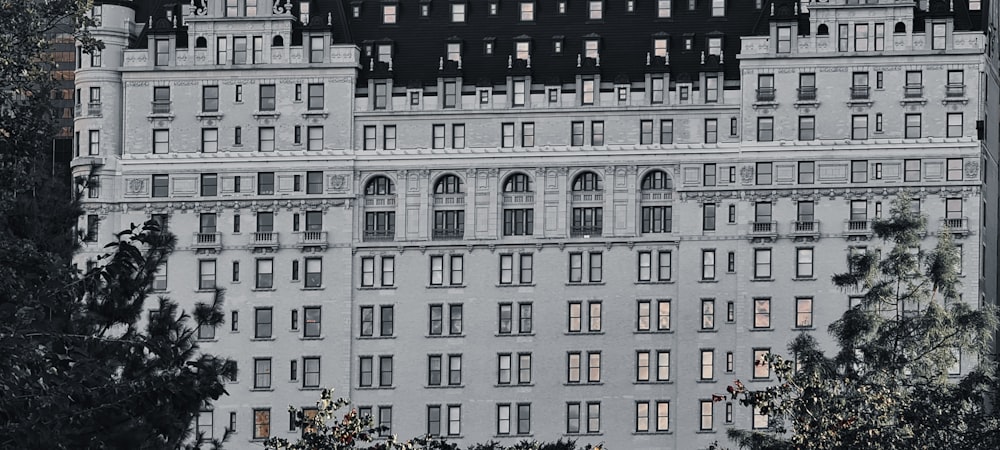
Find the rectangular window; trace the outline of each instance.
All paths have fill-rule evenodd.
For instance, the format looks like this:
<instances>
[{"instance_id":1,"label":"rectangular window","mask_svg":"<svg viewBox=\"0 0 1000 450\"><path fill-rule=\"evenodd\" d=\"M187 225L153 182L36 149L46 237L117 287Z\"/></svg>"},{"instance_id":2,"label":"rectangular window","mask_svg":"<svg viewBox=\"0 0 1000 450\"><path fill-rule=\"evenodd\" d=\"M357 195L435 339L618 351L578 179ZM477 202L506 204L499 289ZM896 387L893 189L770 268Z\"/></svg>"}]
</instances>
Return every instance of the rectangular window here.
<instances>
[{"instance_id":1,"label":"rectangular window","mask_svg":"<svg viewBox=\"0 0 1000 450\"><path fill-rule=\"evenodd\" d=\"M905 114L905 132L904 137L910 139L921 138L921 114L916 113L914 114Z\"/></svg>"},{"instance_id":2,"label":"rectangular window","mask_svg":"<svg viewBox=\"0 0 1000 450\"><path fill-rule=\"evenodd\" d=\"M932 50L940 50L946 48L946 39L947 35L946 30L946 23L933 23L932 28Z\"/></svg>"},{"instance_id":3,"label":"rectangular window","mask_svg":"<svg viewBox=\"0 0 1000 450\"><path fill-rule=\"evenodd\" d=\"M838 27L838 51L843 52L849 51L849 24L840 24Z\"/></svg>"},{"instance_id":4,"label":"rectangular window","mask_svg":"<svg viewBox=\"0 0 1000 450\"><path fill-rule=\"evenodd\" d=\"M533 235L533 209L527 208L525 209L504 209L503 214L503 236Z\"/></svg>"},{"instance_id":5,"label":"rectangular window","mask_svg":"<svg viewBox=\"0 0 1000 450\"><path fill-rule=\"evenodd\" d=\"M790 53L791 49L791 27L783 26L779 26L777 29L777 47L776 49L777 53Z\"/></svg>"},{"instance_id":6,"label":"rectangular window","mask_svg":"<svg viewBox=\"0 0 1000 450\"><path fill-rule=\"evenodd\" d=\"M770 279L772 275L771 268L771 249L754 249L754 277L757 279Z\"/></svg>"},{"instance_id":7,"label":"rectangular window","mask_svg":"<svg viewBox=\"0 0 1000 450\"><path fill-rule=\"evenodd\" d=\"M211 290L216 288L216 260L201 260L199 263L199 290Z\"/></svg>"},{"instance_id":8,"label":"rectangular window","mask_svg":"<svg viewBox=\"0 0 1000 450\"><path fill-rule=\"evenodd\" d=\"M714 231L716 228L716 204L712 203L705 203L703 206L703 231Z\"/></svg>"},{"instance_id":9,"label":"rectangular window","mask_svg":"<svg viewBox=\"0 0 1000 450\"><path fill-rule=\"evenodd\" d=\"M270 409L254 409L253 412L254 421L253 432L253 439L258 440L266 439L270 437Z\"/></svg>"},{"instance_id":10,"label":"rectangular window","mask_svg":"<svg viewBox=\"0 0 1000 450\"><path fill-rule=\"evenodd\" d=\"M371 387L373 384L373 357L369 356L363 356L359 358L359 387Z\"/></svg>"},{"instance_id":11,"label":"rectangular window","mask_svg":"<svg viewBox=\"0 0 1000 450\"><path fill-rule=\"evenodd\" d=\"M909 159L904 161L904 181L908 182L921 180L921 160L917 159Z\"/></svg>"},{"instance_id":12,"label":"rectangular window","mask_svg":"<svg viewBox=\"0 0 1000 450\"><path fill-rule=\"evenodd\" d=\"M218 178L217 174L201 174L201 186L200 190L201 192L201 196L216 196L218 192Z\"/></svg>"},{"instance_id":13,"label":"rectangular window","mask_svg":"<svg viewBox=\"0 0 1000 450\"><path fill-rule=\"evenodd\" d=\"M153 129L153 154L165 154L169 152L169 130L165 129Z\"/></svg>"},{"instance_id":14,"label":"rectangular window","mask_svg":"<svg viewBox=\"0 0 1000 450\"><path fill-rule=\"evenodd\" d=\"M653 120L640 120L640 136L639 143L643 145L648 145L653 143Z\"/></svg>"},{"instance_id":15,"label":"rectangular window","mask_svg":"<svg viewBox=\"0 0 1000 450\"><path fill-rule=\"evenodd\" d=\"M258 175L258 195L274 195L274 188L275 184L274 179L274 172L259 172Z\"/></svg>"},{"instance_id":16,"label":"rectangular window","mask_svg":"<svg viewBox=\"0 0 1000 450\"><path fill-rule=\"evenodd\" d=\"M307 150L312 151L323 150L324 132L324 126L309 126L307 129Z\"/></svg>"},{"instance_id":17,"label":"rectangular window","mask_svg":"<svg viewBox=\"0 0 1000 450\"><path fill-rule=\"evenodd\" d=\"M665 119L660 121L660 144L673 144L673 121L669 119Z\"/></svg>"},{"instance_id":18,"label":"rectangular window","mask_svg":"<svg viewBox=\"0 0 1000 450\"><path fill-rule=\"evenodd\" d=\"M671 5L673 0L657 0L657 18L667 18L671 17Z\"/></svg>"},{"instance_id":19,"label":"rectangular window","mask_svg":"<svg viewBox=\"0 0 1000 450\"><path fill-rule=\"evenodd\" d=\"M522 353L518 355L518 369L517 384L531 384L531 353Z\"/></svg>"},{"instance_id":20,"label":"rectangular window","mask_svg":"<svg viewBox=\"0 0 1000 450\"><path fill-rule=\"evenodd\" d=\"M947 113L947 132L946 137L963 137L963 113Z\"/></svg>"},{"instance_id":21,"label":"rectangular window","mask_svg":"<svg viewBox=\"0 0 1000 450\"><path fill-rule=\"evenodd\" d=\"M515 139L515 129L513 123L502 123L502 139L501 143L503 148L513 148Z\"/></svg>"},{"instance_id":22,"label":"rectangular window","mask_svg":"<svg viewBox=\"0 0 1000 450\"><path fill-rule=\"evenodd\" d=\"M275 85L270 84L268 85L261 85L260 88L259 111L274 111L276 107L276 92Z\"/></svg>"},{"instance_id":23,"label":"rectangular window","mask_svg":"<svg viewBox=\"0 0 1000 450\"><path fill-rule=\"evenodd\" d=\"M217 37L216 58L216 64L221 65L228 63L228 38L224 37Z\"/></svg>"},{"instance_id":24,"label":"rectangular window","mask_svg":"<svg viewBox=\"0 0 1000 450\"><path fill-rule=\"evenodd\" d=\"M642 220L641 229L642 233L669 233L672 229L672 206L642 206Z\"/></svg>"},{"instance_id":25,"label":"rectangular window","mask_svg":"<svg viewBox=\"0 0 1000 450\"><path fill-rule=\"evenodd\" d=\"M702 280L714 280L716 272L715 261L715 250L702 250Z\"/></svg>"},{"instance_id":26,"label":"rectangular window","mask_svg":"<svg viewBox=\"0 0 1000 450\"><path fill-rule=\"evenodd\" d=\"M254 389L271 389L271 358L254 358Z\"/></svg>"},{"instance_id":27,"label":"rectangular window","mask_svg":"<svg viewBox=\"0 0 1000 450\"><path fill-rule=\"evenodd\" d=\"M605 138L604 121L593 121L591 124L591 146L603 146L605 142Z\"/></svg>"},{"instance_id":28,"label":"rectangular window","mask_svg":"<svg viewBox=\"0 0 1000 450\"><path fill-rule=\"evenodd\" d=\"M755 164L756 170L755 172L756 176L755 185L771 185L773 181L773 164L769 162L759 162Z\"/></svg>"},{"instance_id":29,"label":"rectangular window","mask_svg":"<svg viewBox=\"0 0 1000 450\"><path fill-rule=\"evenodd\" d=\"M796 327L801 328L808 328L813 326L813 320L812 309L813 307L812 298L795 298L796 306Z\"/></svg>"},{"instance_id":30,"label":"rectangular window","mask_svg":"<svg viewBox=\"0 0 1000 450\"><path fill-rule=\"evenodd\" d=\"M770 365L765 359L769 353L769 349L753 349L753 356L754 360L753 379L760 379L770 377Z\"/></svg>"},{"instance_id":31,"label":"rectangular window","mask_svg":"<svg viewBox=\"0 0 1000 450\"><path fill-rule=\"evenodd\" d=\"M324 84L308 84L308 110L320 110L324 109Z\"/></svg>"},{"instance_id":32,"label":"rectangular window","mask_svg":"<svg viewBox=\"0 0 1000 450\"><path fill-rule=\"evenodd\" d=\"M393 356L379 356L379 387L392 387L393 371Z\"/></svg>"},{"instance_id":33,"label":"rectangular window","mask_svg":"<svg viewBox=\"0 0 1000 450\"><path fill-rule=\"evenodd\" d=\"M429 305L429 328L428 335L443 335L443 305Z\"/></svg>"},{"instance_id":34,"label":"rectangular window","mask_svg":"<svg viewBox=\"0 0 1000 450\"><path fill-rule=\"evenodd\" d=\"M717 143L718 139L718 128L717 119L705 119L704 124L704 143Z\"/></svg>"},{"instance_id":35,"label":"rectangular window","mask_svg":"<svg viewBox=\"0 0 1000 450\"><path fill-rule=\"evenodd\" d=\"M852 115L852 130L851 139L860 140L868 139L868 115Z\"/></svg>"},{"instance_id":36,"label":"rectangular window","mask_svg":"<svg viewBox=\"0 0 1000 450\"><path fill-rule=\"evenodd\" d=\"M448 81L443 83L444 91L442 107L446 108L455 108L457 104L458 92L458 84L454 81Z\"/></svg>"},{"instance_id":37,"label":"rectangular window","mask_svg":"<svg viewBox=\"0 0 1000 450\"><path fill-rule=\"evenodd\" d=\"M861 52L862 51L869 51L869 25L866 23L862 24L855 24L854 31L854 44L855 51Z\"/></svg>"},{"instance_id":38,"label":"rectangular window","mask_svg":"<svg viewBox=\"0 0 1000 450\"><path fill-rule=\"evenodd\" d=\"M302 380L303 384L303 388L316 388L320 386L320 357L307 357L303 359L303 376Z\"/></svg>"},{"instance_id":39,"label":"rectangular window","mask_svg":"<svg viewBox=\"0 0 1000 450\"><path fill-rule=\"evenodd\" d=\"M963 180L963 173L962 169L963 165L963 160L960 158L954 158L946 160L946 181L959 181Z\"/></svg>"},{"instance_id":40,"label":"rectangular window","mask_svg":"<svg viewBox=\"0 0 1000 450\"><path fill-rule=\"evenodd\" d=\"M701 368L700 379L705 380L709 380L713 379L714 375L714 350L701 350Z\"/></svg>"},{"instance_id":41,"label":"rectangular window","mask_svg":"<svg viewBox=\"0 0 1000 450\"><path fill-rule=\"evenodd\" d=\"M712 299L701 299L701 307L702 316L701 329L706 330L714 329L715 317L715 301Z\"/></svg>"},{"instance_id":42,"label":"rectangular window","mask_svg":"<svg viewBox=\"0 0 1000 450\"><path fill-rule=\"evenodd\" d=\"M571 146L582 146L584 143L584 122L571 122Z\"/></svg>"},{"instance_id":43,"label":"rectangular window","mask_svg":"<svg viewBox=\"0 0 1000 450\"><path fill-rule=\"evenodd\" d=\"M799 131L798 136L799 140L812 140L816 139L815 128L815 116L799 116Z\"/></svg>"},{"instance_id":44,"label":"rectangular window","mask_svg":"<svg viewBox=\"0 0 1000 450\"><path fill-rule=\"evenodd\" d=\"M203 128L201 131L201 149L202 153L216 153L218 150L218 128Z\"/></svg>"},{"instance_id":45,"label":"rectangular window","mask_svg":"<svg viewBox=\"0 0 1000 450\"><path fill-rule=\"evenodd\" d=\"M754 299L754 328L762 329L765 328L770 328L770 299Z\"/></svg>"},{"instance_id":46,"label":"rectangular window","mask_svg":"<svg viewBox=\"0 0 1000 450\"><path fill-rule=\"evenodd\" d=\"M855 160L851 162L851 183L863 183L867 182L868 168L868 164L866 160Z\"/></svg>"},{"instance_id":47,"label":"rectangular window","mask_svg":"<svg viewBox=\"0 0 1000 450\"><path fill-rule=\"evenodd\" d=\"M798 100L816 100L816 78L815 73L800 73L799 77Z\"/></svg>"},{"instance_id":48,"label":"rectangular window","mask_svg":"<svg viewBox=\"0 0 1000 450\"><path fill-rule=\"evenodd\" d=\"M582 304L578 302L572 302L568 304L568 332L580 332L582 329Z\"/></svg>"},{"instance_id":49,"label":"rectangular window","mask_svg":"<svg viewBox=\"0 0 1000 450\"><path fill-rule=\"evenodd\" d=\"M525 105L527 85L527 82L523 80L516 80L511 84L513 85L512 100L512 106L517 107Z\"/></svg>"},{"instance_id":50,"label":"rectangular window","mask_svg":"<svg viewBox=\"0 0 1000 450\"><path fill-rule=\"evenodd\" d=\"M304 287L308 288L317 288L322 286L322 258L305 258L305 264L306 274Z\"/></svg>"},{"instance_id":51,"label":"rectangular window","mask_svg":"<svg viewBox=\"0 0 1000 450\"><path fill-rule=\"evenodd\" d=\"M757 127L757 140L760 142L768 142L773 141L774 135L774 121L773 117L759 117Z\"/></svg>"},{"instance_id":52,"label":"rectangular window","mask_svg":"<svg viewBox=\"0 0 1000 450\"><path fill-rule=\"evenodd\" d=\"M256 262L256 280L255 287L259 289L269 289L273 288L273 259L258 259Z\"/></svg>"},{"instance_id":53,"label":"rectangular window","mask_svg":"<svg viewBox=\"0 0 1000 450\"><path fill-rule=\"evenodd\" d=\"M259 127L258 151L263 152L273 152L275 149L275 129L272 127Z\"/></svg>"}]
</instances>

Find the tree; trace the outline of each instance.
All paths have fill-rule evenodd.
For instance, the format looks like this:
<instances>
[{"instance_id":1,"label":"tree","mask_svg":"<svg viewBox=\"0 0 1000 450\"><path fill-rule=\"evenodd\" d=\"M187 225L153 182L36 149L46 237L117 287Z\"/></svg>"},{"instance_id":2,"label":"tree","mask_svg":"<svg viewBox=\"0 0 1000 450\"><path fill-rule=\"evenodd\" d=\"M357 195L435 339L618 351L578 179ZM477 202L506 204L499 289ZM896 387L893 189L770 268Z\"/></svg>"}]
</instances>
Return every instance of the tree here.
<instances>
[{"instance_id":1,"label":"tree","mask_svg":"<svg viewBox=\"0 0 1000 450\"><path fill-rule=\"evenodd\" d=\"M333 389L324 389L315 409L300 410L290 405L289 411L295 414L295 425L303 430L302 437L294 443L282 438L270 438L265 443L266 450L351 450L358 449L381 450L460 450L457 445L432 436L424 436L401 441L394 435L390 435L384 440L376 440L388 431L385 427L376 426L370 415L360 415L356 409L351 409L341 417L336 416L338 411L349 406L350 402L343 398L333 400ZM578 447L575 440L560 440L551 443L523 440L510 447L504 446L494 441L470 445L467 450L578 450L601 450L603 445Z\"/></svg>"},{"instance_id":2,"label":"tree","mask_svg":"<svg viewBox=\"0 0 1000 450\"><path fill-rule=\"evenodd\" d=\"M873 221L873 234L889 247L885 250L870 248L865 253L849 256L849 272L833 275L833 283L845 293L860 298L860 305L850 309L829 328L839 348L834 357L826 357L815 338L803 333L788 346L794 360L771 354L756 363L769 365L778 383L763 390L751 390L738 380L728 390L730 397L770 418L768 431L729 430L729 435L741 448L768 449L863 449L932 448L991 449L1000 447L1000 422L983 407L987 392L996 388L989 348L990 336L997 323L995 310L988 304L976 309L959 298L958 255L949 230L942 230L932 251L919 250L926 219L910 212L910 200L903 194L893 204L890 218ZM961 358L984 363L959 379L948 375Z\"/></svg>"},{"instance_id":3,"label":"tree","mask_svg":"<svg viewBox=\"0 0 1000 450\"><path fill-rule=\"evenodd\" d=\"M0 35L0 448L129 448L144 449L175 448L193 445L192 421L207 403L225 393L223 379L234 371L230 362L199 353L193 321L210 328L222 322L222 293L218 291L212 303L196 305L193 318L180 310L177 304L166 298L154 299L150 283L174 246L174 238L151 223L126 229L107 248L108 252L83 273L71 265L77 247L72 231L81 211L77 200L55 188L43 163L55 133L49 93L53 86L46 57L49 33L61 24L71 23L85 51L102 46L87 34L89 2L79 0L16 1L0 0L0 28L9 31ZM159 313L143 320L143 311L152 305Z\"/></svg>"}]
</instances>

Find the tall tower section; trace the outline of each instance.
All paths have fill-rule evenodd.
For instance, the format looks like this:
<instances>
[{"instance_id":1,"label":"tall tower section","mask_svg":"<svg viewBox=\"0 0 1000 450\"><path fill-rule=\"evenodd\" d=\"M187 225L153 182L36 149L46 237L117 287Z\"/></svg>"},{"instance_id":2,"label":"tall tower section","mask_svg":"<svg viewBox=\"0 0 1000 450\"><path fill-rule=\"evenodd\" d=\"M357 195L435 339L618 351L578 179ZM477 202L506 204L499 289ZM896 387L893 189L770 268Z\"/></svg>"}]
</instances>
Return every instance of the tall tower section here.
<instances>
[{"instance_id":1,"label":"tall tower section","mask_svg":"<svg viewBox=\"0 0 1000 450\"><path fill-rule=\"evenodd\" d=\"M72 177L87 179L83 202L85 213L80 220L80 234L83 240L82 257L91 258L93 252L101 252L101 242L107 242L113 232L119 229L119 222L110 205L116 197L114 178L122 151L122 113L123 96L121 71L125 51L141 30L135 23L135 12L132 1L108 1L96 0L90 14L96 23L90 30L92 36L103 43L103 48L87 52L77 43L77 67L75 72L76 96L74 127L74 156L71 163ZM103 221L107 226L98 226Z\"/></svg>"}]
</instances>

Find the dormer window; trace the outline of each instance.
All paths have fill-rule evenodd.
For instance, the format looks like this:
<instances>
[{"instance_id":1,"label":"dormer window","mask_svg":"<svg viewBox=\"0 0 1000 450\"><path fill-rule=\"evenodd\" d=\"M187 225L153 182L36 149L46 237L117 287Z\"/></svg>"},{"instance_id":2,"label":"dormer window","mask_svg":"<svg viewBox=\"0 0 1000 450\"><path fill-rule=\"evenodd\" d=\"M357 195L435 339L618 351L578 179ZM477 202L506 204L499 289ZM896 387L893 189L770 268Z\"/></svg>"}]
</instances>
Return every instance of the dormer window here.
<instances>
[{"instance_id":1,"label":"dormer window","mask_svg":"<svg viewBox=\"0 0 1000 450\"><path fill-rule=\"evenodd\" d=\"M567 14L566 13L567 9L566 1L564 0L560 0L557 4L557 8L558 14L563 15Z\"/></svg>"},{"instance_id":2,"label":"dormer window","mask_svg":"<svg viewBox=\"0 0 1000 450\"><path fill-rule=\"evenodd\" d=\"M584 57L586 58L599 59L599 40L595 39L588 39L584 41Z\"/></svg>"},{"instance_id":3,"label":"dormer window","mask_svg":"<svg viewBox=\"0 0 1000 450\"><path fill-rule=\"evenodd\" d=\"M299 19L302 24L308 24L310 17L310 1L299 1Z\"/></svg>"},{"instance_id":4,"label":"dormer window","mask_svg":"<svg viewBox=\"0 0 1000 450\"><path fill-rule=\"evenodd\" d=\"M534 21L534 2L520 2L520 21Z\"/></svg>"},{"instance_id":5,"label":"dormer window","mask_svg":"<svg viewBox=\"0 0 1000 450\"><path fill-rule=\"evenodd\" d=\"M447 59L450 61L461 62L461 43L447 43Z\"/></svg>"},{"instance_id":6,"label":"dormer window","mask_svg":"<svg viewBox=\"0 0 1000 450\"><path fill-rule=\"evenodd\" d=\"M633 0L627 0L626 3L626 11L632 14L635 10L635 1Z\"/></svg>"},{"instance_id":7,"label":"dormer window","mask_svg":"<svg viewBox=\"0 0 1000 450\"><path fill-rule=\"evenodd\" d=\"M430 4L428 3L422 3L420 6L420 13L421 17L427 17L429 16L429 12Z\"/></svg>"},{"instance_id":8,"label":"dormer window","mask_svg":"<svg viewBox=\"0 0 1000 450\"><path fill-rule=\"evenodd\" d=\"M555 38L553 41L553 53L558 54L562 54L563 52L563 42L562 38Z\"/></svg>"},{"instance_id":9,"label":"dormer window","mask_svg":"<svg viewBox=\"0 0 1000 450\"><path fill-rule=\"evenodd\" d=\"M782 26L777 28L777 53L789 53L791 49L791 27Z\"/></svg>"},{"instance_id":10,"label":"dormer window","mask_svg":"<svg viewBox=\"0 0 1000 450\"><path fill-rule=\"evenodd\" d=\"M483 51L485 56L492 56L494 53L494 40L490 38L488 38L484 40L484 42Z\"/></svg>"},{"instance_id":11,"label":"dormer window","mask_svg":"<svg viewBox=\"0 0 1000 450\"><path fill-rule=\"evenodd\" d=\"M946 23L934 23L932 26L932 50L941 50L946 48Z\"/></svg>"},{"instance_id":12,"label":"dormer window","mask_svg":"<svg viewBox=\"0 0 1000 450\"><path fill-rule=\"evenodd\" d=\"M378 44L376 47L377 52L376 57L376 61L386 63L391 67L392 59L392 44Z\"/></svg>"},{"instance_id":13,"label":"dormer window","mask_svg":"<svg viewBox=\"0 0 1000 450\"><path fill-rule=\"evenodd\" d=\"M708 54L710 55L721 56L722 52L722 37L710 37L708 40Z\"/></svg>"},{"instance_id":14,"label":"dormer window","mask_svg":"<svg viewBox=\"0 0 1000 450\"><path fill-rule=\"evenodd\" d=\"M310 63L322 63L325 51L324 50L324 36L310 36Z\"/></svg>"},{"instance_id":15,"label":"dormer window","mask_svg":"<svg viewBox=\"0 0 1000 450\"><path fill-rule=\"evenodd\" d=\"M671 6L672 0L657 0L657 18L667 18L671 17Z\"/></svg>"},{"instance_id":16,"label":"dormer window","mask_svg":"<svg viewBox=\"0 0 1000 450\"><path fill-rule=\"evenodd\" d=\"M712 17L725 17L725 0L712 0Z\"/></svg>"},{"instance_id":17,"label":"dormer window","mask_svg":"<svg viewBox=\"0 0 1000 450\"><path fill-rule=\"evenodd\" d=\"M466 8L466 4L462 3L452 3L451 6L451 21L454 23L465 23Z\"/></svg>"},{"instance_id":18,"label":"dormer window","mask_svg":"<svg viewBox=\"0 0 1000 450\"><path fill-rule=\"evenodd\" d=\"M668 52L668 42L666 38L657 38L653 40L653 56L660 57L666 57Z\"/></svg>"},{"instance_id":19,"label":"dormer window","mask_svg":"<svg viewBox=\"0 0 1000 450\"><path fill-rule=\"evenodd\" d=\"M530 43L526 41L520 41L515 43L515 55L516 59L521 60L526 60L530 58Z\"/></svg>"},{"instance_id":20,"label":"dormer window","mask_svg":"<svg viewBox=\"0 0 1000 450\"><path fill-rule=\"evenodd\" d=\"M594 20L599 20L603 19L603 0L592 0L588 2L588 15L589 19Z\"/></svg>"},{"instance_id":21,"label":"dormer window","mask_svg":"<svg viewBox=\"0 0 1000 450\"><path fill-rule=\"evenodd\" d=\"M497 16L498 14L498 0L490 0L488 4L488 15L493 16Z\"/></svg>"},{"instance_id":22,"label":"dormer window","mask_svg":"<svg viewBox=\"0 0 1000 450\"><path fill-rule=\"evenodd\" d=\"M352 14L353 18L360 18L361 9L361 5L359 4L356 4L352 5Z\"/></svg>"},{"instance_id":23,"label":"dormer window","mask_svg":"<svg viewBox=\"0 0 1000 450\"><path fill-rule=\"evenodd\" d=\"M169 64L169 39L156 39L155 44L155 66L165 66Z\"/></svg>"},{"instance_id":24,"label":"dormer window","mask_svg":"<svg viewBox=\"0 0 1000 450\"><path fill-rule=\"evenodd\" d=\"M387 5L383 5L382 9L383 15L383 24L395 24L397 16L397 5L393 4L389 4Z\"/></svg>"},{"instance_id":25,"label":"dormer window","mask_svg":"<svg viewBox=\"0 0 1000 450\"><path fill-rule=\"evenodd\" d=\"M684 40L684 49L688 51L692 50L693 46L693 38L691 37L685 37Z\"/></svg>"}]
</instances>

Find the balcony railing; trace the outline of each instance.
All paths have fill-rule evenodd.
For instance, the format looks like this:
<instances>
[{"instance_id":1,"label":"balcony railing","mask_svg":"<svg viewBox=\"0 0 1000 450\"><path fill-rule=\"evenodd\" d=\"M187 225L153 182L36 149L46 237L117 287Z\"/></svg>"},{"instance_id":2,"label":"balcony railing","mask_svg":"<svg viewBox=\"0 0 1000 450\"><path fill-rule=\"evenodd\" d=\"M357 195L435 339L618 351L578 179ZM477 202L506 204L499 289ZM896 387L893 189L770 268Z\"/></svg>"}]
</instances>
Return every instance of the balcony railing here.
<instances>
[{"instance_id":1,"label":"balcony railing","mask_svg":"<svg viewBox=\"0 0 1000 450\"><path fill-rule=\"evenodd\" d=\"M257 247L272 247L276 248L279 244L277 232L254 232L252 236L252 246Z\"/></svg>"},{"instance_id":2,"label":"balcony railing","mask_svg":"<svg viewBox=\"0 0 1000 450\"><path fill-rule=\"evenodd\" d=\"M533 193L507 193L503 195L503 202L505 205L520 204L534 204L534 197Z\"/></svg>"},{"instance_id":3,"label":"balcony railing","mask_svg":"<svg viewBox=\"0 0 1000 450\"><path fill-rule=\"evenodd\" d=\"M645 191L641 191L641 200L646 201L668 200L672 199L672 191L666 190L649 190Z\"/></svg>"},{"instance_id":4,"label":"balcony railing","mask_svg":"<svg viewBox=\"0 0 1000 450\"><path fill-rule=\"evenodd\" d=\"M771 87L763 87L756 90L756 98L758 102L771 102L775 100L775 88Z\"/></svg>"},{"instance_id":5,"label":"balcony railing","mask_svg":"<svg viewBox=\"0 0 1000 450\"><path fill-rule=\"evenodd\" d=\"M572 237L595 236L600 236L602 233L602 226L590 225L576 225L571 227L570 233Z\"/></svg>"},{"instance_id":6,"label":"balcony railing","mask_svg":"<svg viewBox=\"0 0 1000 450\"><path fill-rule=\"evenodd\" d=\"M169 114L171 111L171 101L152 101L152 114Z\"/></svg>"},{"instance_id":7,"label":"balcony railing","mask_svg":"<svg viewBox=\"0 0 1000 450\"><path fill-rule=\"evenodd\" d=\"M304 231L298 233L298 246L327 246L327 231Z\"/></svg>"},{"instance_id":8,"label":"balcony railing","mask_svg":"<svg viewBox=\"0 0 1000 450\"><path fill-rule=\"evenodd\" d=\"M434 194L434 206L446 206L465 205L465 193L458 193L456 194Z\"/></svg>"},{"instance_id":9,"label":"balcony railing","mask_svg":"<svg viewBox=\"0 0 1000 450\"><path fill-rule=\"evenodd\" d=\"M217 233L194 233L193 240L193 246L196 248L206 248L221 249L221 234L216 232Z\"/></svg>"},{"instance_id":10,"label":"balcony railing","mask_svg":"<svg viewBox=\"0 0 1000 450\"><path fill-rule=\"evenodd\" d=\"M946 97L964 97L966 93L965 92L965 84L958 85L960 84L949 84L945 86L946 92Z\"/></svg>"},{"instance_id":11,"label":"balcony railing","mask_svg":"<svg viewBox=\"0 0 1000 450\"><path fill-rule=\"evenodd\" d=\"M793 235L818 235L819 231L820 225L818 221L792 221L791 231Z\"/></svg>"},{"instance_id":12,"label":"balcony railing","mask_svg":"<svg viewBox=\"0 0 1000 450\"><path fill-rule=\"evenodd\" d=\"M598 193L581 192L579 193L574 193L572 196L573 202L603 201L603 193L597 192Z\"/></svg>"},{"instance_id":13,"label":"balcony railing","mask_svg":"<svg viewBox=\"0 0 1000 450\"><path fill-rule=\"evenodd\" d=\"M904 85L904 97L909 98L918 98L923 96L923 85Z\"/></svg>"},{"instance_id":14,"label":"balcony railing","mask_svg":"<svg viewBox=\"0 0 1000 450\"><path fill-rule=\"evenodd\" d=\"M870 86L851 86L851 100L862 100L870 98Z\"/></svg>"},{"instance_id":15,"label":"balcony railing","mask_svg":"<svg viewBox=\"0 0 1000 450\"><path fill-rule=\"evenodd\" d=\"M951 233L964 235L969 233L968 222L968 217L962 217L960 218L947 218L941 219L941 223L940 225L941 229L947 228Z\"/></svg>"},{"instance_id":16,"label":"balcony railing","mask_svg":"<svg viewBox=\"0 0 1000 450\"><path fill-rule=\"evenodd\" d=\"M776 222L772 221L756 221L751 223L751 233L754 235L774 235L777 231Z\"/></svg>"},{"instance_id":17,"label":"balcony railing","mask_svg":"<svg viewBox=\"0 0 1000 450\"><path fill-rule=\"evenodd\" d=\"M376 206L395 206L396 202L396 197L393 195L368 195L364 197L364 204L369 207Z\"/></svg>"},{"instance_id":18,"label":"balcony railing","mask_svg":"<svg viewBox=\"0 0 1000 450\"><path fill-rule=\"evenodd\" d=\"M848 220L845 224L845 233L851 235L867 235L871 234L871 220Z\"/></svg>"},{"instance_id":19,"label":"balcony railing","mask_svg":"<svg viewBox=\"0 0 1000 450\"><path fill-rule=\"evenodd\" d=\"M88 105L88 115L93 116L100 116L102 111L102 104L99 102L89 102Z\"/></svg>"},{"instance_id":20,"label":"balcony railing","mask_svg":"<svg viewBox=\"0 0 1000 450\"><path fill-rule=\"evenodd\" d=\"M464 226L459 228L435 228L433 231L433 239L437 240L462 239L464 236Z\"/></svg>"},{"instance_id":21,"label":"balcony railing","mask_svg":"<svg viewBox=\"0 0 1000 450\"><path fill-rule=\"evenodd\" d=\"M82 112L83 108L82 104L78 103L74 105L74 116L77 117L81 117L83 116Z\"/></svg>"},{"instance_id":22,"label":"balcony railing","mask_svg":"<svg viewBox=\"0 0 1000 450\"><path fill-rule=\"evenodd\" d=\"M363 236L363 240L367 242L390 241L394 240L395 234L394 228L387 230L365 230Z\"/></svg>"},{"instance_id":23,"label":"balcony railing","mask_svg":"<svg viewBox=\"0 0 1000 450\"><path fill-rule=\"evenodd\" d=\"M817 87L799 87L798 90L798 100L803 100L807 101L816 100L817 96Z\"/></svg>"}]
</instances>

